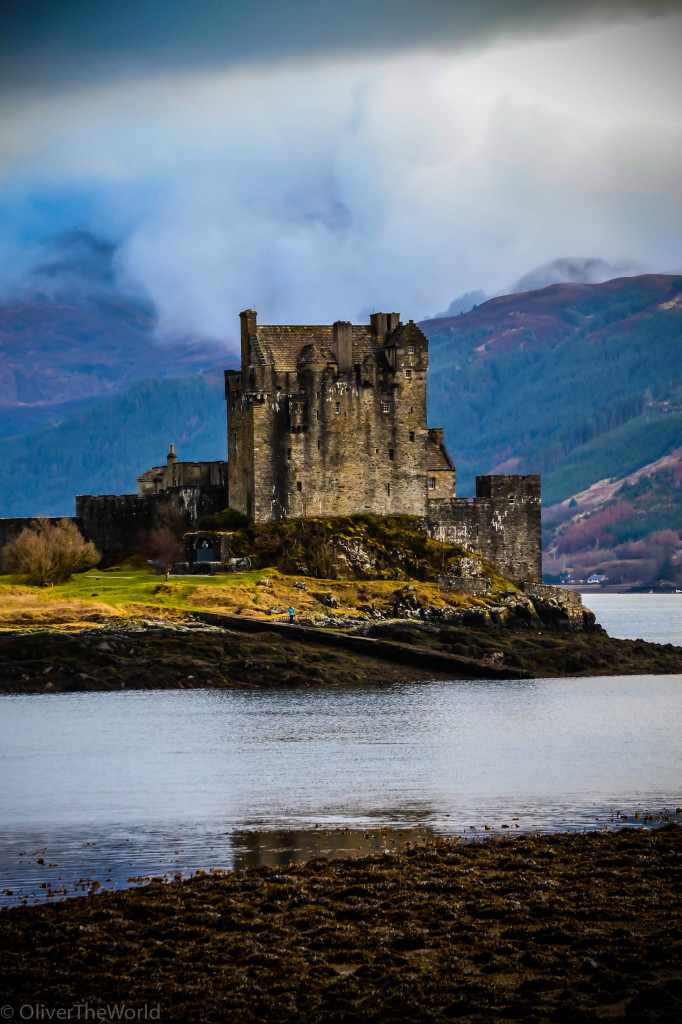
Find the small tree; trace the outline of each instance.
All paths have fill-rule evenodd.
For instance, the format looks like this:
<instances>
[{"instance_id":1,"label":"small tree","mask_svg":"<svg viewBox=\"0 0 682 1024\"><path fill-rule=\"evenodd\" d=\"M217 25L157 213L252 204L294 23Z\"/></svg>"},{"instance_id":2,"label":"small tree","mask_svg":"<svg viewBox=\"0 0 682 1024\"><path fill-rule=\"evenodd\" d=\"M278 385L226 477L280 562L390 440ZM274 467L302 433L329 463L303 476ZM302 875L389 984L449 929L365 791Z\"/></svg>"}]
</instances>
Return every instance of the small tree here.
<instances>
[{"instance_id":1,"label":"small tree","mask_svg":"<svg viewBox=\"0 0 682 1024\"><path fill-rule=\"evenodd\" d=\"M140 550L149 559L163 563L165 567L166 579L168 579L173 563L183 560L183 550L182 545L176 533L170 526L161 524L144 535L141 539Z\"/></svg>"},{"instance_id":2,"label":"small tree","mask_svg":"<svg viewBox=\"0 0 682 1024\"><path fill-rule=\"evenodd\" d=\"M67 582L75 572L84 571L99 563L101 556L92 542L86 542L73 522L65 518L53 525L46 519L38 519L20 533L17 538L6 545L2 552L3 567L6 572L25 575L30 583L41 586L53 585Z\"/></svg>"}]
</instances>

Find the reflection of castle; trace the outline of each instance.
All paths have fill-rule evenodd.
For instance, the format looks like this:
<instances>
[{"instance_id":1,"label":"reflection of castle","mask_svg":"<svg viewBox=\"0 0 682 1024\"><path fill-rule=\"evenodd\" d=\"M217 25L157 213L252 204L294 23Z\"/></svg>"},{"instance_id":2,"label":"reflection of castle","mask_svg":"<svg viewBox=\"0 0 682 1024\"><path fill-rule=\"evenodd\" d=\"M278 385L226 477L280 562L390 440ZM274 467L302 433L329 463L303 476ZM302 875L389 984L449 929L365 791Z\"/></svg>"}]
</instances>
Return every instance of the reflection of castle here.
<instances>
[{"instance_id":1,"label":"reflection of castle","mask_svg":"<svg viewBox=\"0 0 682 1024\"><path fill-rule=\"evenodd\" d=\"M190 528L203 516L231 506L258 523L288 518L361 514L416 515L431 536L479 551L510 579L533 582L541 580L540 476L486 476L477 478L475 499L455 498L455 469L443 441L442 429L427 429L426 410L428 339L412 321L403 325L397 313L374 313L366 326L339 321L330 326L258 326L255 310L241 313L241 371L226 371L229 462L178 462L172 445L164 466L154 466L138 478L138 495L79 496L76 500L76 523L111 564L135 549L140 533L180 512ZM12 539L30 520L0 520L0 542Z\"/></svg>"}]
</instances>

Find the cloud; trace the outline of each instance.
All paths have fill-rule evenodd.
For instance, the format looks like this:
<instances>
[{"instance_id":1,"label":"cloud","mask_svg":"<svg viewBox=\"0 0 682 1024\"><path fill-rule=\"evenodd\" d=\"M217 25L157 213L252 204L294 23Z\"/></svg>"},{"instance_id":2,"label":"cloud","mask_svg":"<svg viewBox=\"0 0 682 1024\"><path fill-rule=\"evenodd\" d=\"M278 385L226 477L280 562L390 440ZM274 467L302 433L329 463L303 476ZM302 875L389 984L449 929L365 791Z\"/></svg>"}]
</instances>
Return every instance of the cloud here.
<instances>
[{"instance_id":1,"label":"cloud","mask_svg":"<svg viewBox=\"0 0 682 1024\"><path fill-rule=\"evenodd\" d=\"M0 64L5 82L33 89L46 85L65 85L143 71L219 68L254 61L281 62L313 56L389 55L424 47L450 52L473 46L486 46L504 39L525 38L668 15L682 10L680 0L571 0L447 0L248 0L115 0L4 0L0 25Z\"/></svg>"},{"instance_id":2,"label":"cloud","mask_svg":"<svg viewBox=\"0 0 682 1024\"><path fill-rule=\"evenodd\" d=\"M345 57L147 75L44 96L19 95L0 121L5 233L0 278L8 295L28 266L45 257L37 243L45 233L82 228L114 245L111 268L118 289L146 294L158 309L162 333L201 332L236 343L237 312L255 305L263 322L326 322L363 317L373 308L393 308L415 319L448 306L454 295L477 288L493 293L531 267L563 255L633 260L655 271L679 265L682 204L679 171L682 125L678 105L680 17L606 28L576 38L515 42L473 53L435 56L429 49L387 57Z\"/></svg>"}]
</instances>

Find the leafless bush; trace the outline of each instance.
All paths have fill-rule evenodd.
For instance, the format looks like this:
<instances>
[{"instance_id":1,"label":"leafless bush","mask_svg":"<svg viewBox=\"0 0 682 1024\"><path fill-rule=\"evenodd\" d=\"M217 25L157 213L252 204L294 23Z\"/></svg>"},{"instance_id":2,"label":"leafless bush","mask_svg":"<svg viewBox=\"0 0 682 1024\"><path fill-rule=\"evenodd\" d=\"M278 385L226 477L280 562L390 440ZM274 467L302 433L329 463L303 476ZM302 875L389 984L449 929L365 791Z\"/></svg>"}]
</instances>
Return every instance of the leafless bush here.
<instances>
[{"instance_id":1,"label":"leafless bush","mask_svg":"<svg viewBox=\"0 0 682 1024\"><path fill-rule=\"evenodd\" d=\"M67 582L75 572L85 571L98 563L102 557L91 542L86 542L73 522L65 518L53 525L46 519L38 519L20 533L17 538L6 545L2 552L2 563L5 571L26 576L30 583L40 586L54 585Z\"/></svg>"},{"instance_id":2,"label":"leafless bush","mask_svg":"<svg viewBox=\"0 0 682 1024\"><path fill-rule=\"evenodd\" d=\"M140 551L146 558L163 563L166 568L166 577L167 579L173 564L183 560L183 550L182 545L174 529L167 525L159 525L141 537L140 546Z\"/></svg>"}]
</instances>

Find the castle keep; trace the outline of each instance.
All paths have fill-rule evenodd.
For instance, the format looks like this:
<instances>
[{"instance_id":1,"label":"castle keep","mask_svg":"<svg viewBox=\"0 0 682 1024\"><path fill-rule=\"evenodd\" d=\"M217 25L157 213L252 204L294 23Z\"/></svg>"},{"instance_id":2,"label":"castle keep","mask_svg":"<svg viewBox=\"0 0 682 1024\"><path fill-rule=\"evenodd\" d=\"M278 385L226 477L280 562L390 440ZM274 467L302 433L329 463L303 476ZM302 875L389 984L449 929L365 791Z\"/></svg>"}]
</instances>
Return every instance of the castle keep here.
<instances>
[{"instance_id":1,"label":"castle keep","mask_svg":"<svg viewBox=\"0 0 682 1024\"><path fill-rule=\"evenodd\" d=\"M442 428L427 428L426 384L428 363L428 339L412 321L402 324L398 313L375 313L365 326L339 321L330 326L259 326L255 310L241 313L241 370L225 372L228 462L179 462L172 446L164 465L155 466L138 477L138 495L78 495L75 521L87 539L93 541L110 565L136 550L142 533L179 516L191 530L200 518L230 507L245 514L253 524L292 518L362 514L418 516L425 532L437 540L458 544L483 554L510 580L541 583L541 504L539 475L477 477L475 499L455 497L455 467L445 446ZM197 552L191 563L224 561L220 538L192 534ZM31 520L0 520L0 546L18 534Z\"/></svg>"},{"instance_id":2,"label":"castle keep","mask_svg":"<svg viewBox=\"0 0 682 1024\"><path fill-rule=\"evenodd\" d=\"M401 324L397 313L372 315L370 325L357 326L341 321L329 326L258 326L255 311L241 313L242 370L225 372L228 427L228 486L231 505L257 523L295 517L346 515L357 513L426 515L429 501L454 497L456 473L442 441L442 432L426 430L426 375L428 363L428 340L414 323Z\"/></svg>"},{"instance_id":3,"label":"castle keep","mask_svg":"<svg viewBox=\"0 0 682 1024\"><path fill-rule=\"evenodd\" d=\"M541 581L540 477L536 476L490 476L477 478L476 499L455 498L455 467L444 444L442 428L427 428L426 391L429 340L412 321L402 324L398 313L373 313L367 326L339 321L330 326L259 326L255 310L241 313L241 371L226 371L229 504L257 524L286 518L362 514L415 515L423 518L427 531L436 538L479 550L513 580Z\"/></svg>"}]
</instances>

